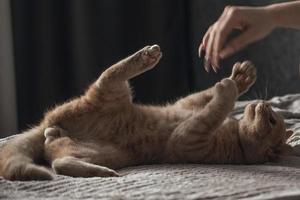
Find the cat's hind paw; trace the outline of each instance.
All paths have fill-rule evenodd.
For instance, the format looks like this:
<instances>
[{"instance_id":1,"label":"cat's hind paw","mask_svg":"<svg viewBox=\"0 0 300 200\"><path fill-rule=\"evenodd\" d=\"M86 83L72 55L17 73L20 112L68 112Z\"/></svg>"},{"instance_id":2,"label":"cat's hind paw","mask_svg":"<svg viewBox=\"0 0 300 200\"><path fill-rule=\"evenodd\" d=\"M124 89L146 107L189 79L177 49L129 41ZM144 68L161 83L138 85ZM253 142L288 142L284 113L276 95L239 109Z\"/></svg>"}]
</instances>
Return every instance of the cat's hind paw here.
<instances>
[{"instance_id":1,"label":"cat's hind paw","mask_svg":"<svg viewBox=\"0 0 300 200\"><path fill-rule=\"evenodd\" d=\"M152 58L153 59L157 59L161 54L160 47L157 45L152 45L154 46L149 46L145 47L144 52L143 50L143 55L142 55L145 60L149 59L148 57Z\"/></svg>"},{"instance_id":2,"label":"cat's hind paw","mask_svg":"<svg viewBox=\"0 0 300 200\"><path fill-rule=\"evenodd\" d=\"M157 45L152 45L154 46L149 46L145 47L142 51L142 57L143 63L145 67L150 68L154 67L159 61L162 56L162 54L159 46Z\"/></svg>"},{"instance_id":3,"label":"cat's hind paw","mask_svg":"<svg viewBox=\"0 0 300 200\"><path fill-rule=\"evenodd\" d=\"M44 133L45 141L45 145L46 145L50 143L54 140L58 138L63 136L64 131L60 128L56 127L49 127L45 129Z\"/></svg>"},{"instance_id":4,"label":"cat's hind paw","mask_svg":"<svg viewBox=\"0 0 300 200\"><path fill-rule=\"evenodd\" d=\"M136 54L133 56L140 57L140 59L138 59L141 63L143 68L148 70L151 69L156 66L157 62L158 63L162 56L162 53L159 46L157 45L153 45L151 46L147 46L142 49Z\"/></svg>"},{"instance_id":5,"label":"cat's hind paw","mask_svg":"<svg viewBox=\"0 0 300 200\"><path fill-rule=\"evenodd\" d=\"M240 95L248 91L249 88L255 83L256 79L256 74L257 74L255 66L249 61L245 61L242 63L238 62L234 64L230 78L231 79L235 81L238 89L239 95Z\"/></svg>"}]
</instances>

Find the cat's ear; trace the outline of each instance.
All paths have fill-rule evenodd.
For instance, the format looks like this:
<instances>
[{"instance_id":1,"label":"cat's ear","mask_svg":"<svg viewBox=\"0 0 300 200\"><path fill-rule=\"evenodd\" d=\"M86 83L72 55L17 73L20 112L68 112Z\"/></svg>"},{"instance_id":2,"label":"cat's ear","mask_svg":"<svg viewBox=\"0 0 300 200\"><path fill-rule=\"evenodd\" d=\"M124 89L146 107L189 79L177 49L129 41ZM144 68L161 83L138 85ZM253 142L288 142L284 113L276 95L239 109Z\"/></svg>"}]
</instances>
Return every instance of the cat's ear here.
<instances>
[{"instance_id":1,"label":"cat's ear","mask_svg":"<svg viewBox=\"0 0 300 200\"><path fill-rule=\"evenodd\" d=\"M286 135L285 136L286 140L292 136L293 135L293 131L291 130L286 130Z\"/></svg>"}]
</instances>

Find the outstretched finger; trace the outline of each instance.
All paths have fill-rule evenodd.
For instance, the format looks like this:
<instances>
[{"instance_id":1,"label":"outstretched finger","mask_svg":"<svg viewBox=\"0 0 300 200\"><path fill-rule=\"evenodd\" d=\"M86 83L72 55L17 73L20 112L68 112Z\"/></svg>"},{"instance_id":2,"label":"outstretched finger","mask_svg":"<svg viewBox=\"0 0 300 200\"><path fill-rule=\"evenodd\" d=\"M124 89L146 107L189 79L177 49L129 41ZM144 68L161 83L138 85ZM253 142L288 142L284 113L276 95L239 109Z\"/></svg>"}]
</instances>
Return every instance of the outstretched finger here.
<instances>
[{"instance_id":1,"label":"outstretched finger","mask_svg":"<svg viewBox=\"0 0 300 200\"><path fill-rule=\"evenodd\" d=\"M212 67L215 73L216 71L217 73L217 69L214 65L210 65L212 64L211 61L212 61L213 45L215 37L215 33L214 29L212 29L207 45L206 51L205 60L207 64L205 66L206 71L209 72L210 69L208 68Z\"/></svg>"},{"instance_id":2,"label":"outstretched finger","mask_svg":"<svg viewBox=\"0 0 300 200\"><path fill-rule=\"evenodd\" d=\"M213 59L212 61L214 65L219 66L219 62L220 58L219 54L225 43L229 35L235 28L239 27L237 13L234 8L228 8L225 13L225 11L224 10L224 15L220 20L220 22L215 34L215 39L213 49Z\"/></svg>"},{"instance_id":3,"label":"outstretched finger","mask_svg":"<svg viewBox=\"0 0 300 200\"><path fill-rule=\"evenodd\" d=\"M211 30L212 30L212 26L211 25L205 34L199 47L198 52L199 57L201 57L202 51L205 51L206 49L210 34Z\"/></svg>"}]
</instances>

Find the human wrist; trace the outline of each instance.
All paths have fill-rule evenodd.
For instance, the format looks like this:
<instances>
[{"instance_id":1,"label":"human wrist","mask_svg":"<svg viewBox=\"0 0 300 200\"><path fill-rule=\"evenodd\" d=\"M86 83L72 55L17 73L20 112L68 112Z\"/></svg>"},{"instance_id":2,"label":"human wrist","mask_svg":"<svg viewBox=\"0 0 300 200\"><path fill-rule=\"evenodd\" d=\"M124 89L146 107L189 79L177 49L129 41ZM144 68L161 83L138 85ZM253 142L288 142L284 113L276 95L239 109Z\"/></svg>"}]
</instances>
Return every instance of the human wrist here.
<instances>
[{"instance_id":1,"label":"human wrist","mask_svg":"<svg viewBox=\"0 0 300 200\"><path fill-rule=\"evenodd\" d=\"M273 29L276 28L283 27L284 25L282 21L282 17L280 13L280 11L277 5L275 4L276 5L271 5L263 7L263 8L266 13L266 15L270 24Z\"/></svg>"},{"instance_id":2,"label":"human wrist","mask_svg":"<svg viewBox=\"0 0 300 200\"><path fill-rule=\"evenodd\" d=\"M266 7L266 10L272 22L275 26L275 27L292 28L296 28L300 29L300 20L299 22L300 16L300 0L296 1L295 1L280 3L271 5Z\"/></svg>"}]
</instances>

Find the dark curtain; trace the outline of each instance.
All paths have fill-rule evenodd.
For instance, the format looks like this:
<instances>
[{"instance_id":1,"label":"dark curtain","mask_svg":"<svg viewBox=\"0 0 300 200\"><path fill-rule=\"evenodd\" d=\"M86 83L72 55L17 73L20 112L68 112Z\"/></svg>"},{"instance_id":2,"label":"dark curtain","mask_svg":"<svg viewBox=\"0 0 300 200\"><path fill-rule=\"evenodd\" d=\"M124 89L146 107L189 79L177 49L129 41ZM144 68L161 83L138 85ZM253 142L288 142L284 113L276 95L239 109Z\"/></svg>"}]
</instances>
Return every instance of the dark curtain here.
<instances>
[{"instance_id":1,"label":"dark curtain","mask_svg":"<svg viewBox=\"0 0 300 200\"><path fill-rule=\"evenodd\" d=\"M199 42L206 30L218 17L226 4L263 5L272 1L230 1L208 0L154 0L148 1L134 0L128 1L113 0L12 0L12 11L14 42L17 94L18 116L19 129L21 130L39 121L47 109L72 97L82 94L89 84L98 78L101 72L111 65L148 44L159 44L163 52L163 58L157 68L131 80L135 93L135 101L145 103L162 103L187 94L193 91L206 88L230 73L230 68L235 60L251 59L257 64L262 75L257 82L264 82L266 75L279 64L270 59L283 54L293 55L293 60L285 59L279 66L290 65L294 69L284 68L285 73L281 76L276 75L274 79L277 84L286 86L284 80L296 79L292 84L299 85L299 80L295 74L295 63L299 63L299 44L295 45L295 37L299 42L299 33L294 31L276 32L266 39L264 43L260 42L251 46L241 53L223 62L224 68L217 74L208 74L204 72L202 64L203 60L197 57L197 49ZM276 92L269 88L269 96L299 91L299 86ZM285 38L280 50L274 41L279 38ZM255 89L260 93L265 90L263 84ZM268 57L265 52L271 46L270 52ZM270 85L273 75L268 75ZM277 73L282 69L277 67ZM289 48L285 45L289 43Z\"/></svg>"}]
</instances>

